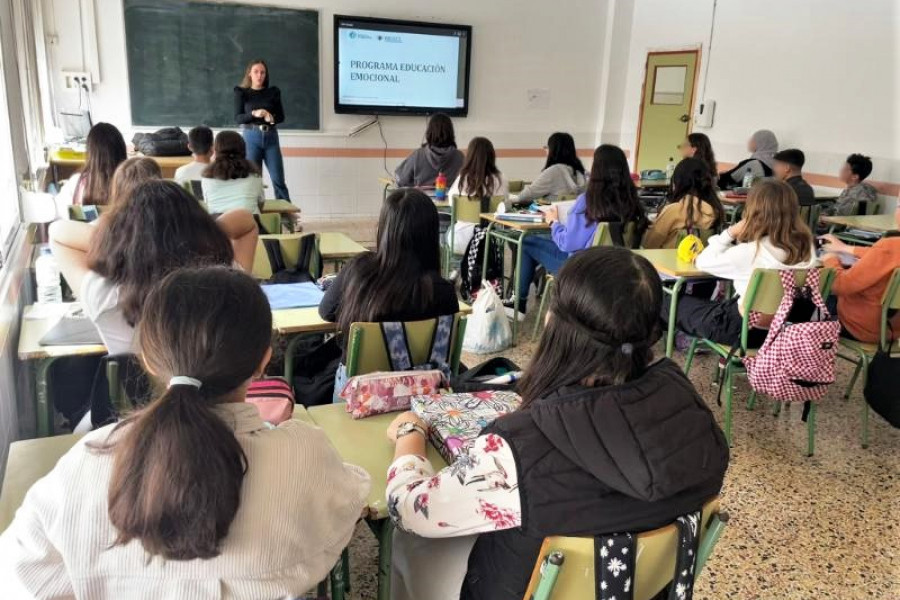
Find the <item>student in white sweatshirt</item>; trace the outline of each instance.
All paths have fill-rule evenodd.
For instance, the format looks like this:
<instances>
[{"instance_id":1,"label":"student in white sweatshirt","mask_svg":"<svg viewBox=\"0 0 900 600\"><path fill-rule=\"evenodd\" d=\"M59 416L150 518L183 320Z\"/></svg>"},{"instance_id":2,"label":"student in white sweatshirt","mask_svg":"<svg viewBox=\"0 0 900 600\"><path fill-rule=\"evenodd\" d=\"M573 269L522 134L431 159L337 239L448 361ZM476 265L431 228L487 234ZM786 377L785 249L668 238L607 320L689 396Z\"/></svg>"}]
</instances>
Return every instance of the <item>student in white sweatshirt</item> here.
<instances>
[{"instance_id":1,"label":"student in white sweatshirt","mask_svg":"<svg viewBox=\"0 0 900 600\"><path fill-rule=\"evenodd\" d=\"M696 266L712 276L733 282L735 294L732 299L720 302L691 296L683 296L679 300L676 318L677 327L688 335L703 337L718 343L733 345L739 341L744 311L743 301L753 271L758 268L779 269L809 269L817 263L813 235L800 216L796 194L790 186L781 181L765 180L756 183L751 189L745 206L743 219L720 234L710 238L707 246L696 260ZM764 340L767 332L762 329L752 329L749 341L749 347L759 347ZM665 296L662 310L663 320L668 321L670 296Z\"/></svg>"},{"instance_id":2,"label":"student in white sweatshirt","mask_svg":"<svg viewBox=\"0 0 900 600\"><path fill-rule=\"evenodd\" d=\"M464 162L459 175L453 183L447 195L452 204L457 196L468 196L486 199L486 209L492 197L502 197L505 203L508 197L508 181L496 166L496 154L492 143L485 137L474 137L470 142L467 149ZM472 222L457 220L454 230L454 253L463 255L472 237L476 223Z\"/></svg>"},{"instance_id":3,"label":"student in white sweatshirt","mask_svg":"<svg viewBox=\"0 0 900 600\"><path fill-rule=\"evenodd\" d=\"M169 275L147 299L147 312L139 329L143 362L163 393L151 404L120 423L93 431L66 453L52 471L31 488L10 527L0 537L0 583L3 599L50 598L132 599L187 598L194 600L218 599L297 598L325 577L350 539L369 492L370 478L360 467L345 464L320 429L294 419L272 428L262 421L255 406L244 401L249 384L263 373L271 354L271 309L257 282L244 273L224 267L179 270Z\"/></svg>"},{"instance_id":4,"label":"student in white sweatshirt","mask_svg":"<svg viewBox=\"0 0 900 600\"><path fill-rule=\"evenodd\" d=\"M511 198L512 202L516 204L525 204L542 197L555 198L562 195L578 195L585 190L586 182L585 169L577 154L574 139L569 133L557 132L550 136L544 149L547 154L547 159L544 168L538 177L517 195Z\"/></svg>"}]
</instances>

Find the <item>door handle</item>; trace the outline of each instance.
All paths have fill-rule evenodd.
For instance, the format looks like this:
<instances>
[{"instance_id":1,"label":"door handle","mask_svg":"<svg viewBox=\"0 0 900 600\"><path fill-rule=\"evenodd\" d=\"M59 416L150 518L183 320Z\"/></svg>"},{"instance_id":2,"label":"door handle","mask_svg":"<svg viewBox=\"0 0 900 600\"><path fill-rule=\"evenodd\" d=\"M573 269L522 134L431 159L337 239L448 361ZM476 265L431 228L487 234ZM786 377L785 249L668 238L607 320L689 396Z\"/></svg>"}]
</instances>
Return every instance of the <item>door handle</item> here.
<instances>
[{"instance_id":1,"label":"door handle","mask_svg":"<svg viewBox=\"0 0 900 600\"><path fill-rule=\"evenodd\" d=\"M690 121L690 117L688 114L684 114L678 119L683 123L687 123Z\"/></svg>"}]
</instances>

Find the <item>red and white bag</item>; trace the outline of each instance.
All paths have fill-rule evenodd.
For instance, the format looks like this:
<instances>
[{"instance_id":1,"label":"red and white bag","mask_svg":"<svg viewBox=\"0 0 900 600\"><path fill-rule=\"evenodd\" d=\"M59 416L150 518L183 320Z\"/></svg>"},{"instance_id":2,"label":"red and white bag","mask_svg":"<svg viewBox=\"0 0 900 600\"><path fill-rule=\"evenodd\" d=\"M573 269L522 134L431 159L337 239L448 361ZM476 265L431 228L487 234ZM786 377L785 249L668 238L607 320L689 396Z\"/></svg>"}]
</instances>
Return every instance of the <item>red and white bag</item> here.
<instances>
[{"instance_id":1,"label":"red and white bag","mask_svg":"<svg viewBox=\"0 0 900 600\"><path fill-rule=\"evenodd\" d=\"M793 270L785 270L780 273L784 294L765 341L755 356L743 358L750 384L755 391L782 401L808 401L821 399L835 380L835 365L841 324L830 315L823 301L819 288L820 275L818 269L810 269L804 287L818 310L822 320L802 323L784 323L794 303L796 288Z\"/></svg>"},{"instance_id":2,"label":"red and white bag","mask_svg":"<svg viewBox=\"0 0 900 600\"><path fill-rule=\"evenodd\" d=\"M273 377L253 381L249 387L245 401L256 406L260 414L261 419L273 425L277 425L292 418L295 401L293 389L282 377Z\"/></svg>"}]
</instances>

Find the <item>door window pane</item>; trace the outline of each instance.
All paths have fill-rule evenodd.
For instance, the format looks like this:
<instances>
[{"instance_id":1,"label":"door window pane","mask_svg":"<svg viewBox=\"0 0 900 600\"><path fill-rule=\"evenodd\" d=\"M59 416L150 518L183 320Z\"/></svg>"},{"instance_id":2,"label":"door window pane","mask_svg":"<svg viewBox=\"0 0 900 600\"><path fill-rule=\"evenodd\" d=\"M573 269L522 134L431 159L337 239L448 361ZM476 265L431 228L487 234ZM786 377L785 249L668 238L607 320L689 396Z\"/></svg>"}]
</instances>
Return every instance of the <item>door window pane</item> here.
<instances>
[{"instance_id":1,"label":"door window pane","mask_svg":"<svg viewBox=\"0 0 900 600\"><path fill-rule=\"evenodd\" d=\"M684 104L687 72L687 66L659 66L655 68L654 84L652 98L652 104L671 105L680 105Z\"/></svg>"}]
</instances>

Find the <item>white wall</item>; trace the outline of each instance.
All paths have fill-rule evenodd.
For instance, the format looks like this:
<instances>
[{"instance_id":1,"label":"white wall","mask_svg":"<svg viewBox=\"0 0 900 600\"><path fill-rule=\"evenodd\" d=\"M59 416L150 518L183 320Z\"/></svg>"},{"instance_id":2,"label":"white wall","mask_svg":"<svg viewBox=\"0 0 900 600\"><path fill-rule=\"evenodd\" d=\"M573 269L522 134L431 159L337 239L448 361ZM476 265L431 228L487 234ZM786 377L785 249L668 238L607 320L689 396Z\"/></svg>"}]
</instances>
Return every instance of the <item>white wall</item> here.
<instances>
[{"instance_id":1,"label":"white wall","mask_svg":"<svg viewBox=\"0 0 900 600\"><path fill-rule=\"evenodd\" d=\"M719 161L735 162L746 156L745 141L755 129L767 128L777 132L782 148L799 147L807 154L807 172L834 175L849 152L870 154L876 164L872 180L900 183L900 78L896 77L900 61L900 0L870 0L852 2L845 0L722 0L718 2L712 52L707 48L714 0L616 0L633 6L626 84L622 92L622 118L602 121L602 139L634 149L647 51L703 46L698 96L704 85L704 72L709 62L706 97L717 101L716 121L712 129L695 129L711 136Z\"/></svg>"},{"instance_id":2,"label":"white wall","mask_svg":"<svg viewBox=\"0 0 900 600\"><path fill-rule=\"evenodd\" d=\"M282 133L282 147L378 148L382 146L376 127L356 138L346 138L347 132L364 118L333 113L332 47L332 17L334 13L472 24L473 42L469 118L455 120L459 145L464 146L474 135L486 135L498 149L540 149L549 133L559 130L572 132L580 148L590 148L595 142L607 0L568 0L564 6L544 0L457 0L451 3L348 0L329 2L327 8L293 0L248 0L244 2L321 10L322 133ZM45 0L48 34L53 42L50 49L56 98L71 103L77 96L63 89L58 71L90 68L91 44L82 45L83 6L95 2L100 76L93 93L94 121L106 120L120 127L129 139L131 128L122 0ZM307 216L334 216L377 213L382 195L376 178L384 172L382 158L304 158L286 157L287 182L293 197ZM423 141L424 118L383 118L386 139L390 148L413 148ZM500 158L499 167L511 178L532 178L543 164L541 158ZM550 109L528 109L526 91L531 87L551 90ZM388 168L392 170L399 159L388 158Z\"/></svg>"}]
</instances>

